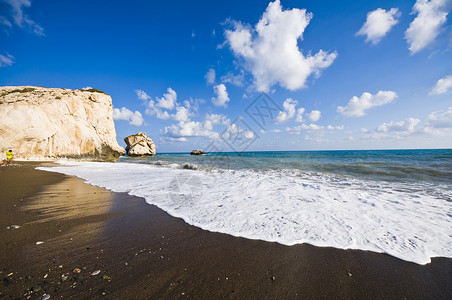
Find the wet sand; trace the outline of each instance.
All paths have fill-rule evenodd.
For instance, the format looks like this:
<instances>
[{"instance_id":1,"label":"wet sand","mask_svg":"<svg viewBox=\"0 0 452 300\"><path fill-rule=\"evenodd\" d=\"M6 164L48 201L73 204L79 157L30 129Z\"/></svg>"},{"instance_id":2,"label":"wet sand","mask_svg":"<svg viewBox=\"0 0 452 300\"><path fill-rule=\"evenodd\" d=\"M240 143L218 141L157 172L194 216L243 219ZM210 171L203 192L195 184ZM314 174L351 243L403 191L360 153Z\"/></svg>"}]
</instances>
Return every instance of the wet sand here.
<instances>
[{"instance_id":1,"label":"wet sand","mask_svg":"<svg viewBox=\"0 0 452 300\"><path fill-rule=\"evenodd\" d=\"M370 252L316 247L308 245L285 246L280 244L251 240L205 231L186 224L183 220L172 217L156 207L145 203L143 199L120 193L115 193L85 184L78 178L34 169L34 164L15 164L13 167L0 167L0 274L2 281L0 288L0 299L23 298L40 299L46 292L52 299L61 298L86 299L151 299L174 298L205 299L231 298L246 299L289 299L293 298L328 299L452 299L452 259L434 258L431 264L423 266L403 261L387 255ZM20 225L19 229L6 229L12 225ZM82 270L79 274L72 273L75 268ZM89 275L99 269L99 275Z\"/></svg>"}]
</instances>

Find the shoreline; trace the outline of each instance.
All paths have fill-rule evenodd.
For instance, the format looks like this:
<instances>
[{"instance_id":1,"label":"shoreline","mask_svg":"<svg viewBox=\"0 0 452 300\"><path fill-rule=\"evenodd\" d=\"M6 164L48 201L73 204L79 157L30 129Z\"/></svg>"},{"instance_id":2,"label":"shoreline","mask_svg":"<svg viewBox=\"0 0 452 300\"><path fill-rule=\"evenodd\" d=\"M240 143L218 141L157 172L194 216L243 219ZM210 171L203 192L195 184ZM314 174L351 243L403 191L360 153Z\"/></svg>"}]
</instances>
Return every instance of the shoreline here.
<instances>
[{"instance_id":1,"label":"shoreline","mask_svg":"<svg viewBox=\"0 0 452 300\"><path fill-rule=\"evenodd\" d=\"M175 218L153 205L147 204L144 199L121 193L116 193L86 184L80 178L33 169L41 163L16 163L13 167L0 167L0 179L3 185L1 198L0 236L3 241L0 251L1 275L3 279L0 297L36 298L46 293L52 297L97 298L105 297L126 298L291 298L296 297L354 299L361 298L425 298L446 299L452 296L452 258L433 258L430 264L418 265L383 254L357 250L344 250L326 247L316 247L305 244L290 246L256 240L251 240L203 230L187 224L181 219ZM11 225L21 225L19 229L5 229ZM76 268L82 270L78 275L71 272ZM99 274L89 275L98 270Z\"/></svg>"}]
</instances>

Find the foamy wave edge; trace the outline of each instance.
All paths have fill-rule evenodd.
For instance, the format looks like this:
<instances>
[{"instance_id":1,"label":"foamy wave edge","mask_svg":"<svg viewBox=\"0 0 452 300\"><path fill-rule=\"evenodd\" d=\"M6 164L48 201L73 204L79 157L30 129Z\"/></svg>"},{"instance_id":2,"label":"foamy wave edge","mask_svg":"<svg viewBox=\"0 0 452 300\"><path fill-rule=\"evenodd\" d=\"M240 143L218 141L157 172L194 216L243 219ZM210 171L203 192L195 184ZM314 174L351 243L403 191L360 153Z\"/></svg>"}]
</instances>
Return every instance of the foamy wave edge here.
<instances>
[{"instance_id":1,"label":"foamy wave edge","mask_svg":"<svg viewBox=\"0 0 452 300\"><path fill-rule=\"evenodd\" d=\"M422 194L415 194L373 186L367 189L366 182L357 180L348 183L342 188L327 177L314 179L292 177L245 171L226 171L184 170L179 168L127 163L123 164L83 162L60 162L61 167L39 168L38 169L71 175L84 179L89 184L105 188L115 192L122 192L145 198L147 203L153 204L166 211L172 216L184 219L187 223L207 230L250 239L256 239L288 245L307 243L315 246L362 250L385 253L398 258L420 264L430 263L432 257L452 257L452 203ZM178 184L186 179L195 183L174 191L174 178Z\"/></svg>"}]
</instances>

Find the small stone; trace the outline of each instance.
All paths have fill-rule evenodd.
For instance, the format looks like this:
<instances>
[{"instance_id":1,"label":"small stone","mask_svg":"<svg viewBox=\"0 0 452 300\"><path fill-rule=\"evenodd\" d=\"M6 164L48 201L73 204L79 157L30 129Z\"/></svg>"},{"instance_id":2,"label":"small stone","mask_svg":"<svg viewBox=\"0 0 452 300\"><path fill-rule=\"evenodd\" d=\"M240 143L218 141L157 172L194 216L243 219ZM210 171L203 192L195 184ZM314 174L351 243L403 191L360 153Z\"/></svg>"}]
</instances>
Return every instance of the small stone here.
<instances>
[{"instance_id":1,"label":"small stone","mask_svg":"<svg viewBox=\"0 0 452 300\"><path fill-rule=\"evenodd\" d=\"M110 277L106 275L103 275L103 280L110 279Z\"/></svg>"},{"instance_id":2,"label":"small stone","mask_svg":"<svg viewBox=\"0 0 452 300\"><path fill-rule=\"evenodd\" d=\"M347 275L350 277L352 277L352 273L348 272L347 271Z\"/></svg>"},{"instance_id":3,"label":"small stone","mask_svg":"<svg viewBox=\"0 0 452 300\"><path fill-rule=\"evenodd\" d=\"M63 265L59 265L58 267L59 269L63 268Z\"/></svg>"},{"instance_id":4,"label":"small stone","mask_svg":"<svg viewBox=\"0 0 452 300\"><path fill-rule=\"evenodd\" d=\"M46 300L50 299L50 295L48 294L44 294L41 299L42 300Z\"/></svg>"},{"instance_id":5,"label":"small stone","mask_svg":"<svg viewBox=\"0 0 452 300\"><path fill-rule=\"evenodd\" d=\"M274 277L271 277L272 282L273 281L277 279L273 276Z\"/></svg>"},{"instance_id":6,"label":"small stone","mask_svg":"<svg viewBox=\"0 0 452 300\"><path fill-rule=\"evenodd\" d=\"M39 245L45 243L43 241L40 241L36 242L36 245Z\"/></svg>"},{"instance_id":7,"label":"small stone","mask_svg":"<svg viewBox=\"0 0 452 300\"><path fill-rule=\"evenodd\" d=\"M95 276L99 274L101 271L102 270L97 270L95 271L90 274L91 276Z\"/></svg>"},{"instance_id":8,"label":"small stone","mask_svg":"<svg viewBox=\"0 0 452 300\"><path fill-rule=\"evenodd\" d=\"M16 225L11 225L6 227L8 229L18 229L22 226Z\"/></svg>"},{"instance_id":9,"label":"small stone","mask_svg":"<svg viewBox=\"0 0 452 300\"><path fill-rule=\"evenodd\" d=\"M75 268L73 271L73 274L78 274L82 271L78 268Z\"/></svg>"},{"instance_id":10,"label":"small stone","mask_svg":"<svg viewBox=\"0 0 452 300\"><path fill-rule=\"evenodd\" d=\"M45 280L48 276L48 274L45 274L43 277Z\"/></svg>"},{"instance_id":11,"label":"small stone","mask_svg":"<svg viewBox=\"0 0 452 300\"><path fill-rule=\"evenodd\" d=\"M68 279L68 275L64 274L62 276L61 274L62 281L66 281Z\"/></svg>"},{"instance_id":12,"label":"small stone","mask_svg":"<svg viewBox=\"0 0 452 300\"><path fill-rule=\"evenodd\" d=\"M36 293L37 292L41 290L41 285L37 285L33 287L32 290L32 291Z\"/></svg>"}]
</instances>

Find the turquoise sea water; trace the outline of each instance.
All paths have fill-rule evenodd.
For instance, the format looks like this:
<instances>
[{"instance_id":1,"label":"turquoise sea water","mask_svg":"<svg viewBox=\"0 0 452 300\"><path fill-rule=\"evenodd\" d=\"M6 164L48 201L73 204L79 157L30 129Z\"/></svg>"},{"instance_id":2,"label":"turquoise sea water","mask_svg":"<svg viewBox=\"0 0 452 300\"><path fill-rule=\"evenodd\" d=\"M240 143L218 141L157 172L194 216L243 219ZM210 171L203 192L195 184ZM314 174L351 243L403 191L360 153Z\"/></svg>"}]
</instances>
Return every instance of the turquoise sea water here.
<instances>
[{"instance_id":1,"label":"turquoise sea water","mask_svg":"<svg viewBox=\"0 0 452 300\"><path fill-rule=\"evenodd\" d=\"M334 175L374 181L402 182L413 183L426 183L440 186L447 189L452 189L452 149L438 149L434 150L371 150L349 151L292 151L258 152L233 152L211 153L201 156L193 156L186 153L163 153L147 158L134 158L126 157L119 160L119 162L127 162L157 164L175 164L191 168L215 168L222 169L263 171L270 170L282 170L296 172L320 173L326 175L330 174Z\"/></svg>"}]
</instances>

